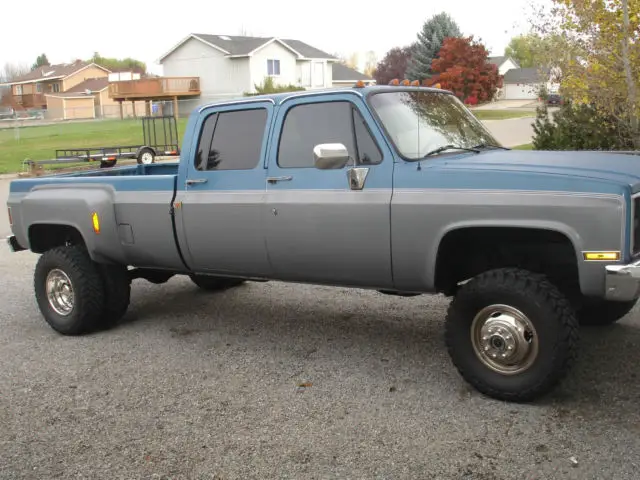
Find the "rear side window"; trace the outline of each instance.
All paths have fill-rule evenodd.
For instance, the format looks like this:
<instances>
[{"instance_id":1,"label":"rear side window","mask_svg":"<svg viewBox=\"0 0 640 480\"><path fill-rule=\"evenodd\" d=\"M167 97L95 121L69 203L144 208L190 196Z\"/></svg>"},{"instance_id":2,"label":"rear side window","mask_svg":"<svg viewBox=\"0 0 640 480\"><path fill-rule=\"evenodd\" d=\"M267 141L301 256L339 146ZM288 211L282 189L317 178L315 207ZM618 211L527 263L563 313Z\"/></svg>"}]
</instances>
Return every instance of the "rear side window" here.
<instances>
[{"instance_id":1,"label":"rear side window","mask_svg":"<svg viewBox=\"0 0 640 480\"><path fill-rule=\"evenodd\" d=\"M259 164L267 117L267 110L262 108L222 112L209 116L204 122L195 160L195 166L197 170L246 170L255 168Z\"/></svg>"},{"instance_id":2,"label":"rear side window","mask_svg":"<svg viewBox=\"0 0 640 480\"><path fill-rule=\"evenodd\" d=\"M278 154L278 166L288 168L308 168L314 166L313 149L317 144L326 143L341 143L345 145L351 158L349 165L358 164L371 165L380 163L382 159L382 154L370 132L360 112L350 101L334 101L298 105L291 108L286 115L281 133Z\"/></svg>"}]
</instances>

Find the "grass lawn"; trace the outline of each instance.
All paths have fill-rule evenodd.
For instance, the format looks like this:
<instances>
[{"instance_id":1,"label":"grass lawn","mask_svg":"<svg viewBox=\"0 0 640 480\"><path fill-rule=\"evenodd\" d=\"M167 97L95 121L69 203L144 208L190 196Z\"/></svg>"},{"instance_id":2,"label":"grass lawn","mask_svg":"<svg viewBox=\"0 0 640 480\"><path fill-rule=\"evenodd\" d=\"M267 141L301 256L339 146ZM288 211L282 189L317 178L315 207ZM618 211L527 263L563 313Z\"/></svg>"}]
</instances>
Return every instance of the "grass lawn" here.
<instances>
[{"instance_id":1,"label":"grass lawn","mask_svg":"<svg viewBox=\"0 0 640 480\"><path fill-rule=\"evenodd\" d=\"M533 145L531 144L524 144L514 147L513 148L513 149L520 150L533 150Z\"/></svg>"},{"instance_id":2,"label":"grass lawn","mask_svg":"<svg viewBox=\"0 0 640 480\"><path fill-rule=\"evenodd\" d=\"M22 162L27 158L37 161L55 158L55 150L65 148L102 147L125 145L138 145L143 143L142 120L108 120L73 123L61 123L53 125L20 127L0 129L0 173L10 173L23 171ZM179 144L181 145L187 118L181 118L177 121ZM73 164L64 164L59 167L52 165L45 165L46 170L57 167L69 168ZM79 165L89 165L85 161Z\"/></svg>"},{"instance_id":3,"label":"grass lawn","mask_svg":"<svg viewBox=\"0 0 640 480\"><path fill-rule=\"evenodd\" d=\"M514 118L533 117L536 115L534 111L516 110L471 110L474 115L480 120L501 120Z\"/></svg>"}]
</instances>

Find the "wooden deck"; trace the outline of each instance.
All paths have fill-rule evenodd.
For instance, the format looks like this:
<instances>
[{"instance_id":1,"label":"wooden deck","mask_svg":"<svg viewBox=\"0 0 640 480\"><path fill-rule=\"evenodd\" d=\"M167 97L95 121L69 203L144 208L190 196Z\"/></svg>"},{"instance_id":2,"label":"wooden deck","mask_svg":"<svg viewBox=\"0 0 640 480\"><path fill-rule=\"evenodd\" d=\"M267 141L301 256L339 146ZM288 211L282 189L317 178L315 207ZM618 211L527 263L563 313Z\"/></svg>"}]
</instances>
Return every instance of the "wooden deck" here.
<instances>
[{"instance_id":1,"label":"wooden deck","mask_svg":"<svg viewBox=\"0 0 640 480\"><path fill-rule=\"evenodd\" d=\"M199 77L156 77L136 80L118 81L109 83L109 90L108 94L111 99L124 101L147 100L186 97L196 97L200 95L200 82Z\"/></svg>"},{"instance_id":2,"label":"wooden deck","mask_svg":"<svg viewBox=\"0 0 640 480\"><path fill-rule=\"evenodd\" d=\"M46 99L44 94L37 93L39 94L31 94L15 95L9 96L9 104L15 106L25 108L43 108L46 104Z\"/></svg>"}]
</instances>

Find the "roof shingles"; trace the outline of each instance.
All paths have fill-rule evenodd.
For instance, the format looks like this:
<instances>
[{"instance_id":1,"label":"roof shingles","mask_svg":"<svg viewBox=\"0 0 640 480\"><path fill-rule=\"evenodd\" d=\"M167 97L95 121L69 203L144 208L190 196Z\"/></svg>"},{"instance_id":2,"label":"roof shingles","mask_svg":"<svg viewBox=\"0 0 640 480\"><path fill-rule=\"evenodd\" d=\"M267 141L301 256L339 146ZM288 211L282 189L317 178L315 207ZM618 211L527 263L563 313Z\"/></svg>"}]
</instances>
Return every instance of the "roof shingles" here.
<instances>
[{"instance_id":1,"label":"roof shingles","mask_svg":"<svg viewBox=\"0 0 640 480\"><path fill-rule=\"evenodd\" d=\"M197 34L192 35L227 52L233 56L245 56L274 39L274 37L260 37L238 36L225 35ZM278 39L305 58L337 59L336 57L309 45L301 41L292 39Z\"/></svg>"},{"instance_id":2,"label":"roof shingles","mask_svg":"<svg viewBox=\"0 0 640 480\"><path fill-rule=\"evenodd\" d=\"M52 65L39 67L22 76L13 79L10 83L21 83L41 81L58 78L64 78L91 64L91 62L77 61L72 63Z\"/></svg>"},{"instance_id":3,"label":"roof shingles","mask_svg":"<svg viewBox=\"0 0 640 480\"><path fill-rule=\"evenodd\" d=\"M332 77L333 81L344 82L348 82L352 81L355 82L359 80L368 81L374 80L369 76L345 65L341 63L334 63L332 69Z\"/></svg>"}]
</instances>

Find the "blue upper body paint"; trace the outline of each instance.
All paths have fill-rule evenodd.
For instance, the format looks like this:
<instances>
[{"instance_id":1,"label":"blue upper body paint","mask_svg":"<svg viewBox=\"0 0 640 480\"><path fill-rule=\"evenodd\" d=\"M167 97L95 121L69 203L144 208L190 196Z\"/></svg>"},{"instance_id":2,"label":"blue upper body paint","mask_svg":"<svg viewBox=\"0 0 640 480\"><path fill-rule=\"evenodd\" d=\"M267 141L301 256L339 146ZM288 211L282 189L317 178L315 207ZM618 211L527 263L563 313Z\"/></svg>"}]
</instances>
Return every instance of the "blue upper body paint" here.
<instances>
[{"instance_id":1,"label":"blue upper body paint","mask_svg":"<svg viewBox=\"0 0 640 480\"><path fill-rule=\"evenodd\" d=\"M383 154L383 163L371 166L366 188L383 189L457 189L555 191L617 194L629 199L631 194L640 191L640 164L635 157L615 153L516 151L486 150L479 154L470 152L450 153L419 162L407 162L399 156L385 135L381 125L367 104L367 94L383 90L395 91L399 88L429 90L422 87L373 86L361 88L346 88L255 96L199 107L191 113L184 136L180 159L177 163L129 166L31 179L12 180L10 188L11 193L26 192L39 185L73 183L107 183L117 191L163 191L184 190L187 178L207 177L207 189L224 190L265 190L279 186L266 184L267 175L295 175L295 183L282 188L329 190L346 188L344 171L323 171L312 168L281 169L277 164L277 144L284 118L288 109L301 103L340 100L350 100L361 112ZM253 170L200 172L194 169L194 157L202 124L206 117L213 112L250 108L265 108L268 113L267 125L262 144L262 161Z\"/></svg>"}]
</instances>

